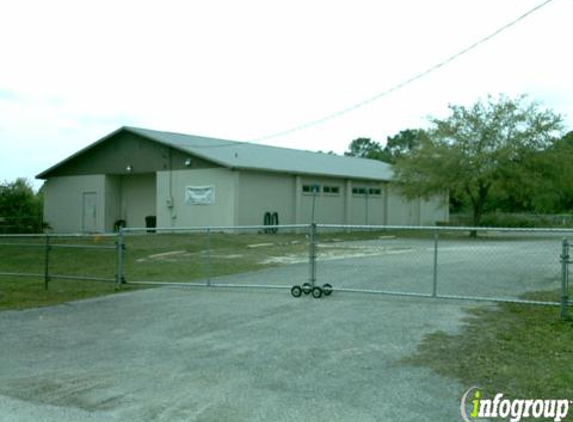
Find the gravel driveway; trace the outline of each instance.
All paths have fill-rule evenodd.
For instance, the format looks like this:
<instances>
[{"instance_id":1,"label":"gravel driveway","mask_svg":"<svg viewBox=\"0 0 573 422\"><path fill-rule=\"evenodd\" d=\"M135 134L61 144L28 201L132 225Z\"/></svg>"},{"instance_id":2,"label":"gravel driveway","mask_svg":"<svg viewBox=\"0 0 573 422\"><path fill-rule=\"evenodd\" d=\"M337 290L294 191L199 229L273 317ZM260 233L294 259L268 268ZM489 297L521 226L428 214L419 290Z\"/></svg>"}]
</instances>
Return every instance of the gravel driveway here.
<instances>
[{"instance_id":1,"label":"gravel driveway","mask_svg":"<svg viewBox=\"0 0 573 422\"><path fill-rule=\"evenodd\" d=\"M465 387L421 369L402 365L399 359L412 353L424 334L438 329L455 331L462 311L459 304L409 299L334 295L324 300L294 299L285 291L208 290L177 288L160 288L35 310L1 312L0 317L0 356L0 421L202 421L421 421L456 420L460 398Z\"/></svg>"}]
</instances>

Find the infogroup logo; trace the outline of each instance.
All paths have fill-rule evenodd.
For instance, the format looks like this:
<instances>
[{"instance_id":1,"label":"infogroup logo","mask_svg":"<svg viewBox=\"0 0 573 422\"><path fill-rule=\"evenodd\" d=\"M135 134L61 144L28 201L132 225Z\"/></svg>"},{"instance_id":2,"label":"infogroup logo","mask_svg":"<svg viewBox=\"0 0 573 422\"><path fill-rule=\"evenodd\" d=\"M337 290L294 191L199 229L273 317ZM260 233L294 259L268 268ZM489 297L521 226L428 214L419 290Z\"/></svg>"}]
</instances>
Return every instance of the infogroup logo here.
<instances>
[{"instance_id":1,"label":"infogroup logo","mask_svg":"<svg viewBox=\"0 0 573 422\"><path fill-rule=\"evenodd\" d=\"M565 399L558 399L546 400L536 399L516 399L512 400L506 399L502 393L498 393L491 399L483 398L480 388L475 386L468 389L464 394L461 400L460 410L462 418L465 422L473 422L483 418L491 419L498 418L508 419L512 422L518 422L523 418L536 418L542 420L552 420L555 422L560 422L567 416L570 406L573 405L573 401Z\"/></svg>"}]
</instances>

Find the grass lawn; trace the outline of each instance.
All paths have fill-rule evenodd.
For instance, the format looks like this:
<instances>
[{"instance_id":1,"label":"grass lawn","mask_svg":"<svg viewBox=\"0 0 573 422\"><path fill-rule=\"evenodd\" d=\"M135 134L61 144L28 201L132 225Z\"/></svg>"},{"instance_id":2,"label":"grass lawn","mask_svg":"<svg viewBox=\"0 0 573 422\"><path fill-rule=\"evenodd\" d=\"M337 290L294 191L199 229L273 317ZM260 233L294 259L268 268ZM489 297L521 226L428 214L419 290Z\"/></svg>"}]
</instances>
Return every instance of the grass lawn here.
<instances>
[{"instance_id":1,"label":"grass lawn","mask_svg":"<svg viewBox=\"0 0 573 422\"><path fill-rule=\"evenodd\" d=\"M512 304L495 305L470 309L463 328L459 334L447 334L443 332L437 332L426 337L421 345L417 354L406 361L407 363L430 367L441 375L455 377L467 387L479 386L485 396L493 398L496 393L503 393L507 398L536 399L573 399L573 322L560 320L558 308L546 306L531 306ZM555 291L526 294L523 298L535 300L550 300L556 296ZM573 421L573 409L564 420Z\"/></svg>"},{"instance_id":2,"label":"grass lawn","mask_svg":"<svg viewBox=\"0 0 573 422\"><path fill-rule=\"evenodd\" d=\"M209 237L204 233L170 234L142 234L125 236L124 273L127 281L164 281L191 282L213 277L257 270L278 265L272 258L291 254L304 256L308 250L308 239L306 234L287 233L268 234L252 231L239 234L223 233L211 233ZM115 293L115 283L68 280L60 280L55 276L60 275L114 279L116 272L117 253L115 249L115 237L93 235L80 237L50 238L51 247L49 254L49 272L52 277L48 290L44 290L45 252L45 238L2 238L0 242L0 272L39 274L34 278L27 278L0 276L0 309L18 309L50 305L97 296ZM335 240L361 240L376 239L383 234L378 231L344 233L328 232L319 235L319 242L329 242ZM109 249L77 249L67 247L75 245L101 246ZM129 284L122 286L121 291L132 290L138 287Z\"/></svg>"},{"instance_id":3,"label":"grass lawn","mask_svg":"<svg viewBox=\"0 0 573 422\"><path fill-rule=\"evenodd\" d=\"M52 305L104 295L115 294L114 286L107 283L86 281L64 280L54 280L50 282L49 290L45 290L43 281L36 279L12 279L2 278L0 281L0 309L22 309ZM122 287L122 291L130 291L136 289L136 286L127 285Z\"/></svg>"}]
</instances>

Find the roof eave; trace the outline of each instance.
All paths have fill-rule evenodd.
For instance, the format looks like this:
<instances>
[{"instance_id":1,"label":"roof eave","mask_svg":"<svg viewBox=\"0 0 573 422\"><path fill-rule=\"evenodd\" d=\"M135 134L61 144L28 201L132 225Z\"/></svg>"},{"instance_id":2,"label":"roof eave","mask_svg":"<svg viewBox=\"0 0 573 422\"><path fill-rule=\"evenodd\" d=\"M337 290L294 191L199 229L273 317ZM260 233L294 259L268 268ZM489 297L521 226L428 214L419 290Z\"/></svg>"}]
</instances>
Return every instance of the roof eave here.
<instances>
[{"instance_id":1,"label":"roof eave","mask_svg":"<svg viewBox=\"0 0 573 422\"><path fill-rule=\"evenodd\" d=\"M124 127L120 127L120 128L114 131L100 139L92 143L61 161L47 169L35 176L35 179L40 179L45 180L50 176L48 176L52 171L91 149L96 146L123 131L128 129Z\"/></svg>"},{"instance_id":2,"label":"roof eave","mask_svg":"<svg viewBox=\"0 0 573 422\"><path fill-rule=\"evenodd\" d=\"M159 140L158 139L140 132L135 128L123 126L112 132L100 139L92 143L61 161L40 173L35 176L36 179L46 180L49 176L49 174L59 167L69 162L75 158L122 132L128 132L145 139L177 150L187 154L191 154L200 158L214 163L223 167L229 168L233 167L226 163L212 158L188 149L181 147Z\"/></svg>"},{"instance_id":3,"label":"roof eave","mask_svg":"<svg viewBox=\"0 0 573 422\"><path fill-rule=\"evenodd\" d=\"M310 172L291 170L271 169L267 168L243 166L230 166L229 169L232 170L240 170L255 171L271 173L284 174L298 175L303 176L312 176L325 177L345 179L364 180L382 182L391 182L393 177L380 177L356 176L345 174L330 173Z\"/></svg>"}]
</instances>

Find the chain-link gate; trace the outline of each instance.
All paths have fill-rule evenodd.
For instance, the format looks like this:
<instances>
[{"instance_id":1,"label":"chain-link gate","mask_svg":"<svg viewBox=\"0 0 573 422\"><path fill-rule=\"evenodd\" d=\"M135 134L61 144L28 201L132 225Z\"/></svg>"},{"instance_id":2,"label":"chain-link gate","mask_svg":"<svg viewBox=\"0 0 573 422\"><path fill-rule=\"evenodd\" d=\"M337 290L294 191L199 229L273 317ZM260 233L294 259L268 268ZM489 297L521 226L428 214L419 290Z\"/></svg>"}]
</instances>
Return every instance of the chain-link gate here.
<instances>
[{"instance_id":1,"label":"chain-link gate","mask_svg":"<svg viewBox=\"0 0 573 422\"><path fill-rule=\"evenodd\" d=\"M568 291L569 241L562 237L573 234L573 230L446 227L368 226L307 224L299 225L162 228L119 229L117 233L101 235L0 235L0 276L37 278L43 280L47 289L50 280L57 278L113 282L118 289L125 284L153 286L170 285L215 288L279 289L290 290L294 297L308 296L318 298L336 293L364 294L560 306L562 318L567 318L570 304ZM541 291L550 292L547 300L540 300L531 293ZM107 251L115 251L116 259L110 259Z\"/></svg>"}]
</instances>

